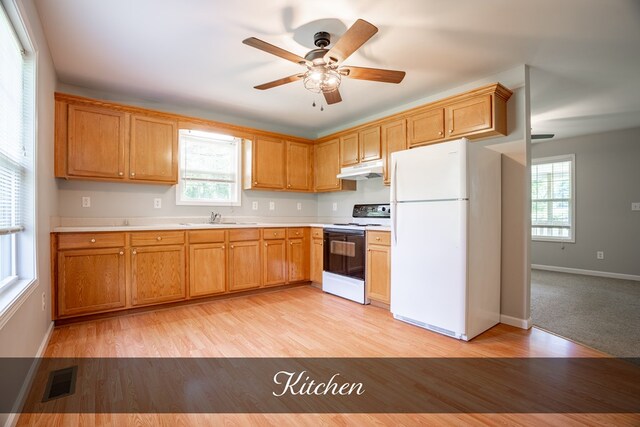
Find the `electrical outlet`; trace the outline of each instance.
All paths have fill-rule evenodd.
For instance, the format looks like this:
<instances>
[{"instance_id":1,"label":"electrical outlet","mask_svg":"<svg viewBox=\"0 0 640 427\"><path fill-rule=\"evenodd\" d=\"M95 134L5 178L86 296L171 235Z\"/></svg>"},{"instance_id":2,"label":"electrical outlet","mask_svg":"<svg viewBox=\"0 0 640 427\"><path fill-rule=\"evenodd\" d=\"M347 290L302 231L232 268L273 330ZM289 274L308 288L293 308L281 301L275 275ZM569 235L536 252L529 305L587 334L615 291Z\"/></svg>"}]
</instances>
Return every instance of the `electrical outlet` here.
<instances>
[{"instance_id":1,"label":"electrical outlet","mask_svg":"<svg viewBox=\"0 0 640 427\"><path fill-rule=\"evenodd\" d=\"M337 203L335 202L333 202L332 209L333 211L337 211Z\"/></svg>"},{"instance_id":2,"label":"electrical outlet","mask_svg":"<svg viewBox=\"0 0 640 427\"><path fill-rule=\"evenodd\" d=\"M258 210L258 201L253 201L252 204L252 210Z\"/></svg>"},{"instance_id":3,"label":"electrical outlet","mask_svg":"<svg viewBox=\"0 0 640 427\"><path fill-rule=\"evenodd\" d=\"M45 311L46 307L46 295L43 291L42 296L42 311Z\"/></svg>"},{"instance_id":4,"label":"electrical outlet","mask_svg":"<svg viewBox=\"0 0 640 427\"><path fill-rule=\"evenodd\" d=\"M275 202L271 201L269 203L269 210L271 210L271 211L275 210Z\"/></svg>"},{"instance_id":5,"label":"electrical outlet","mask_svg":"<svg viewBox=\"0 0 640 427\"><path fill-rule=\"evenodd\" d=\"M83 196L81 200L82 200L82 207L85 208L89 208L91 205L91 201L90 197L86 196Z\"/></svg>"},{"instance_id":6,"label":"electrical outlet","mask_svg":"<svg viewBox=\"0 0 640 427\"><path fill-rule=\"evenodd\" d=\"M632 211L640 211L640 202L634 202L633 204L632 202L632 208L631 206Z\"/></svg>"},{"instance_id":7,"label":"electrical outlet","mask_svg":"<svg viewBox=\"0 0 640 427\"><path fill-rule=\"evenodd\" d=\"M297 209L298 211L302 210L302 204L303 203L299 202L297 204Z\"/></svg>"},{"instance_id":8,"label":"electrical outlet","mask_svg":"<svg viewBox=\"0 0 640 427\"><path fill-rule=\"evenodd\" d=\"M604 252L602 251L597 251L596 256L598 260L603 260L604 258Z\"/></svg>"},{"instance_id":9,"label":"electrical outlet","mask_svg":"<svg viewBox=\"0 0 640 427\"><path fill-rule=\"evenodd\" d=\"M162 199L160 198L154 198L154 208L156 209L160 209L162 206Z\"/></svg>"}]
</instances>

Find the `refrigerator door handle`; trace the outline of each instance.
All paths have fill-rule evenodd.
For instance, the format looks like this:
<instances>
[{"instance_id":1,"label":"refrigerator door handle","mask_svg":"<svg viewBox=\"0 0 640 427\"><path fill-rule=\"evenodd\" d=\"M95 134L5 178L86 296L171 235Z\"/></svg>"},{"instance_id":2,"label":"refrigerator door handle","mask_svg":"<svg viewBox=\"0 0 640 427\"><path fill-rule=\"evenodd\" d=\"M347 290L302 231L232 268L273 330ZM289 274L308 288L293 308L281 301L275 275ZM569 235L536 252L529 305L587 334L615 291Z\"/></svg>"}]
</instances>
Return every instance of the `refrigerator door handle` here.
<instances>
[{"instance_id":1,"label":"refrigerator door handle","mask_svg":"<svg viewBox=\"0 0 640 427\"><path fill-rule=\"evenodd\" d=\"M392 192L391 208L392 210L391 214L392 220L392 233L394 241L394 245L397 245L397 226L396 228L397 220L397 160L394 160L392 174L392 180L391 184Z\"/></svg>"}]
</instances>

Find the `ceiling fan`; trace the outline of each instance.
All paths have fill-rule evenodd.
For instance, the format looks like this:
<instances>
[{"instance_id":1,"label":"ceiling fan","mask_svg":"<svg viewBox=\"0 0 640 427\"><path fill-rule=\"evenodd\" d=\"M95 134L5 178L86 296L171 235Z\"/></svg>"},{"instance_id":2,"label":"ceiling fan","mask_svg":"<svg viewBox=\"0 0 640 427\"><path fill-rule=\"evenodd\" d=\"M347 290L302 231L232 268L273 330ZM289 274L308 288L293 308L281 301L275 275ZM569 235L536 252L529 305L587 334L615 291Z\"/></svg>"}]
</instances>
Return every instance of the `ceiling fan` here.
<instances>
[{"instance_id":1,"label":"ceiling fan","mask_svg":"<svg viewBox=\"0 0 640 427\"><path fill-rule=\"evenodd\" d=\"M389 83L400 83L406 75L404 71L389 70L341 65L346 59L377 33L378 28L366 21L358 19L331 48L327 49L330 44L330 34L322 31L314 34L314 43L317 47L306 54L304 58L266 42L253 37L243 40L244 44L261 50L306 67L306 71L253 87L257 89L264 90L303 79L304 87L313 92L323 94L327 104L334 104L342 101L339 89L342 77Z\"/></svg>"}]
</instances>

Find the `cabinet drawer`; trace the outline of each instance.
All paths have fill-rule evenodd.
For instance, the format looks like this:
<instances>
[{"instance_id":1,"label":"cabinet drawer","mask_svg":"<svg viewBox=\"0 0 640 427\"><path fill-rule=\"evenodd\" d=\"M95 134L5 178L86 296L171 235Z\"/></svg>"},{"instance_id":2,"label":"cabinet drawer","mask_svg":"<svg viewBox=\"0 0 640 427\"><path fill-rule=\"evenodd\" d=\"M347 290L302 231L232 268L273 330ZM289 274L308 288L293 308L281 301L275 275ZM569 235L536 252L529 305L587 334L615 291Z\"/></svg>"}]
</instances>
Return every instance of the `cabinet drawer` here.
<instances>
[{"instance_id":1,"label":"cabinet drawer","mask_svg":"<svg viewBox=\"0 0 640 427\"><path fill-rule=\"evenodd\" d=\"M368 244L390 245L390 232L372 231L367 231L368 239Z\"/></svg>"},{"instance_id":2,"label":"cabinet drawer","mask_svg":"<svg viewBox=\"0 0 640 427\"><path fill-rule=\"evenodd\" d=\"M287 228L287 238L302 238L306 235L304 232L305 228L301 227L297 228Z\"/></svg>"},{"instance_id":3,"label":"cabinet drawer","mask_svg":"<svg viewBox=\"0 0 640 427\"><path fill-rule=\"evenodd\" d=\"M229 241L245 241L260 240L260 229L233 229L229 231Z\"/></svg>"},{"instance_id":4,"label":"cabinet drawer","mask_svg":"<svg viewBox=\"0 0 640 427\"><path fill-rule=\"evenodd\" d=\"M184 231L152 231L150 232L140 232L131 234L131 246L140 246L163 245L169 245L173 244L175 245L184 244Z\"/></svg>"},{"instance_id":5,"label":"cabinet drawer","mask_svg":"<svg viewBox=\"0 0 640 427\"><path fill-rule=\"evenodd\" d=\"M321 228L312 228L311 230L311 234L312 238L317 239L322 239L323 237L323 229Z\"/></svg>"},{"instance_id":6,"label":"cabinet drawer","mask_svg":"<svg viewBox=\"0 0 640 427\"><path fill-rule=\"evenodd\" d=\"M82 233L80 234L60 234L58 237L58 249L99 248L121 247L125 246L125 233Z\"/></svg>"},{"instance_id":7,"label":"cabinet drawer","mask_svg":"<svg viewBox=\"0 0 640 427\"><path fill-rule=\"evenodd\" d=\"M264 229L263 230L263 239L267 240L276 239L284 239L286 235L286 232L284 228L266 228Z\"/></svg>"},{"instance_id":8,"label":"cabinet drawer","mask_svg":"<svg viewBox=\"0 0 640 427\"><path fill-rule=\"evenodd\" d=\"M225 241L225 230L199 230L195 231L189 231L189 244L198 243L217 243Z\"/></svg>"}]
</instances>

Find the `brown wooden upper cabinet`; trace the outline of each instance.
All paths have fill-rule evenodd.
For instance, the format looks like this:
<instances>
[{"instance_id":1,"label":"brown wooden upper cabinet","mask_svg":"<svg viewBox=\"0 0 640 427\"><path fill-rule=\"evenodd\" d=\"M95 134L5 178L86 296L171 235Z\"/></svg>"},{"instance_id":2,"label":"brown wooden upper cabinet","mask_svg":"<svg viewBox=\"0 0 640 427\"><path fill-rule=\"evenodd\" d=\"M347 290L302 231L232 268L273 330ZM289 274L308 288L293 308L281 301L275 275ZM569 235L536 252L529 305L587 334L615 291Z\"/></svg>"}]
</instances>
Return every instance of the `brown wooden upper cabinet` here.
<instances>
[{"instance_id":1,"label":"brown wooden upper cabinet","mask_svg":"<svg viewBox=\"0 0 640 427\"><path fill-rule=\"evenodd\" d=\"M66 166L62 176L104 178L121 180L126 178L125 174L128 168L126 160L128 136L128 113L93 106L81 105L68 105L68 110L64 112L65 123L56 124L56 126L65 126L66 141L55 141L65 145L67 157L63 159ZM67 108L67 104L62 104L60 108Z\"/></svg>"},{"instance_id":2,"label":"brown wooden upper cabinet","mask_svg":"<svg viewBox=\"0 0 640 427\"><path fill-rule=\"evenodd\" d=\"M377 160L381 158L381 152L380 129L379 125L340 137L340 154L342 167L352 166L362 162Z\"/></svg>"},{"instance_id":3,"label":"brown wooden upper cabinet","mask_svg":"<svg viewBox=\"0 0 640 427\"><path fill-rule=\"evenodd\" d=\"M299 191L313 191L313 146L305 143L286 141L286 169L287 189Z\"/></svg>"},{"instance_id":4,"label":"brown wooden upper cabinet","mask_svg":"<svg viewBox=\"0 0 640 427\"><path fill-rule=\"evenodd\" d=\"M512 93L500 84L490 85L419 108L415 110L407 116L407 122L408 144L409 148L464 137L471 139L475 139L507 134L507 124L506 104Z\"/></svg>"},{"instance_id":5,"label":"brown wooden upper cabinet","mask_svg":"<svg viewBox=\"0 0 640 427\"><path fill-rule=\"evenodd\" d=\"M247 144L248 150L245 159L250 160L250 163L245 164L246 172L250 170L250 177L245 184L245 188L250 189L272 189L281 190L285 188L285 158L286 142L282 140L263 137L258 136L251 142Z\"/></svg>"},{"instance_id":6,"label":"brown wooden upper cabinet","mask_svg":"<svg viewBox=\"0 0 640 427\"><path fill-rule=\"evenodd\" d=\"M355 181L344 181L337 178L341 168L340 149L340 139L337 138L317 144L314 148L314 188L315 192L323 192L347 190L355 190L356 186Z\"/></svg>"},{"instance_id":7,"label":"brown wooden upper cabinet","mask_svg":"<svg viewBox=\"0 0 640 427\"><path fill-rule=\"evenodd\" d=\"M135 114L113 106L100 105L79 101L75 102L56 98L55 163L55 176L63 178L171 184L177 183L178 171L178 145L177 120L160 116Z\"/></svg>"},{"instance_id":8,"label":"brown wooden upper cabinet","mask_svg":"<svg viewBox=\"0 0 640 427\"><path fill-rule=\"evenodd\" d=\"M404 119L400 119L384 123L380 127L381 131L381 135L383 158L383 172L384 184L389 184L391 179L391 172L390 168L391 162L391 153L407 149L407 121Z\"/></svg>"},{"instance_id":9,"label":"brown wooden upper cabinet","mask_svg":"<svg viewBox=\"0 0 640 427\"><path fill-rule=\"evenodd\" d=\"M151 181L173 183L177 182L178 166L178 148L177 121L169 119L139 115L132 115L131 120L129 166L129 176L131 180Z\"/></svg>"}]
</instances>

